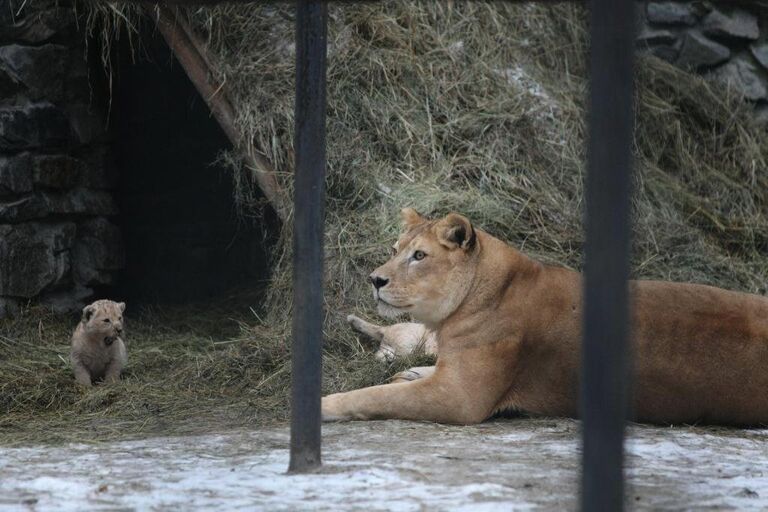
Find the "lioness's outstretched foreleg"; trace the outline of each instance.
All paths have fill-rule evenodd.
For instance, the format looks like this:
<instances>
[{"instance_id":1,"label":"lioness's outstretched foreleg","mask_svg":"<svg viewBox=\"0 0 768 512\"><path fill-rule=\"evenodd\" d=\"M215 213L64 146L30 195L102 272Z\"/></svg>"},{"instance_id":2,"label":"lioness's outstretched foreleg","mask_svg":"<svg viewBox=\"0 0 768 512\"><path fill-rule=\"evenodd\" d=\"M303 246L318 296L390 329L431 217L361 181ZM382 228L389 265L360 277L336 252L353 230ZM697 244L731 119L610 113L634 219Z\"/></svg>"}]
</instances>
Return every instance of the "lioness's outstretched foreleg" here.
<instances>
[{"instance_id":1,"label":"lioness's outstretched foreleg","mask_svg":"<svg viewBox=\"0 0 768 512\"><path fill-rule=\"evenodd\" d=\"M453 381L434 373L427 377L408 382L403 382L369 387L349 392L329 395L322 399L322 415L324 421L368 420L377 419L397 419L430 421L455 424L472 424L481 422L491 415L493 405L484 401L473 400Z\"/></svg>"}]
</instances>

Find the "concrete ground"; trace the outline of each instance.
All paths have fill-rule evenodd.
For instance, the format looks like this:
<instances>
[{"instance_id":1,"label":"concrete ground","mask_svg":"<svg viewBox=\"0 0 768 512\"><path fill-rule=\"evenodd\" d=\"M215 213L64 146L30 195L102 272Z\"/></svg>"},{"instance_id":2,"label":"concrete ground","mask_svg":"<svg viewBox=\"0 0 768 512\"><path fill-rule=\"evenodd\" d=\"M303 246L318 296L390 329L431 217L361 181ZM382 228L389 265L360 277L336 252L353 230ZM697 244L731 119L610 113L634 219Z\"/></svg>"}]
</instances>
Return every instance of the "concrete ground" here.
<instances>
[{"instance_id":1,"label":"concrete ground","mask_svg":"<svg viewBox=\"0 0 768 512\"><path fill-rule=\"evenodd\" d=\"M579 422L559 419L502 419L467 428L398 421L324 424L323 470L311 475L286 475L288 431L284 428L184 437L154 438L105 444L46 447L0 448L0 510L190 510L199 508L225 510L385 510L408 511L435 510L573 510L577 508ZM629 509L640 510L768 510L768 430L742 430L632 426L629 431L627 468Z\"/></svg>"}]
</instances>

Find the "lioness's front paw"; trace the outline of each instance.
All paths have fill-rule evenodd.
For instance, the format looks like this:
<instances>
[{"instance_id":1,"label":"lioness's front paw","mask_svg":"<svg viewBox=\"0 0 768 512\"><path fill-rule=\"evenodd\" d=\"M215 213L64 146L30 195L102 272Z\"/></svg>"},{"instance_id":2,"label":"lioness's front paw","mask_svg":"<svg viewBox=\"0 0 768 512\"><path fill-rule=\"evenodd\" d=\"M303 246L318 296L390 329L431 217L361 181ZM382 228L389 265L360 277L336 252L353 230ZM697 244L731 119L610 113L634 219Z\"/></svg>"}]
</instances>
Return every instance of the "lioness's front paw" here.
<instances>
[{"instance_id":1,"label":"lioness's front paw","mask_svg":"<svg viewBox=\"0 0 768 512\"><path fill-rule=\"evenodd\" d=\"M396 356L394 349L383 343L382 343L376 353L374 354L376 359L383 362L390 362L394 360Z\"/></svg>"},{"instance_id":2,"label":"lioness's front paw","mask_svg":"<svg viewBox=\"0 0 768 512\"><path fill-rule=\"evenodd\" d=\"M363 323L363 320L356 316L356 315L351 314L346 317L347 322L355 329L359 331L362 328L360 327Z\"/></svg>"},{"instance_id":3,"label":"lioness's front paw","mask_svg":"<svg viewBox=\"0 0 768 512\"><path fill-rule=\"evenodd\" d=\"M393 383L397 383L408 382L420 379L422 377L419 373L412 370L406 370L393 375L388 382Z\"/></svg>"},{"instance_id":4,"label":"lioness's front paw","mask_svg":"<svg viewBox=\"0 0 768 512\"><path fill-rule=\"evenodd\" d=\"M390 383L396 383L409 382L427 377L434 373L434 367L414 367L396 374L390 378Z\"/></svg>"},{"instance_id":5,"label":"lioness's front paw","mask_svg":"<svg viewBox=\"0 0 768 512\"><path fill-rule=\"evenodd\" d=\"M351 419L348 416L342 413L341 402L341 394L333 394L322 398L321 401L321 414L323 422L344 421Z\"/></svg>"}]
</instances>

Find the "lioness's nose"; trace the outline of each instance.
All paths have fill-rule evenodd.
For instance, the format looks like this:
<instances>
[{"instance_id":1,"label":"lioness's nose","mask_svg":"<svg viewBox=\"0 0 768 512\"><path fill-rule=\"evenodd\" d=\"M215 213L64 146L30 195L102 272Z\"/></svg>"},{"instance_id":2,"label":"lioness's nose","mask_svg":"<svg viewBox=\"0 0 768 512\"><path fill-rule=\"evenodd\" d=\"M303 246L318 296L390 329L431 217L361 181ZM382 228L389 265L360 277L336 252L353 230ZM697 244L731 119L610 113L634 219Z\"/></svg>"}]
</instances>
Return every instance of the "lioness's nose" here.
<instances>
[{"instance_id":1,"label":"lioness's nose","mask_svg":"<svg viewBox=\"0 0 768 512\"><path fill-rule=\"evenodd\" d=\"M390 280L372 274L368 277L373 285L377 290L385 286L389 281Z\"/></svg>"}]
</instances>

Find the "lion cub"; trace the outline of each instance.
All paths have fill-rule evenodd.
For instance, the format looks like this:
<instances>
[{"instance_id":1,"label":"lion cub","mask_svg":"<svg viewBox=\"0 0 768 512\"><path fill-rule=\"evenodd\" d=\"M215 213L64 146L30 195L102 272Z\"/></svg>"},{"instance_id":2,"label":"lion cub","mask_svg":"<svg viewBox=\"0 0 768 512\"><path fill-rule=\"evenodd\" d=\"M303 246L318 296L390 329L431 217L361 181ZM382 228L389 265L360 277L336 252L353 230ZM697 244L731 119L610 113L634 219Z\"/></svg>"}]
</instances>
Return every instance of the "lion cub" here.
<instances>
[{"instance_id":1,"label":"lion cub","mask_svg":"<svg viewBox=\"0 0 768 512\"><path fill-rule=\"evenodd\" d=\"M83 309L83 316L72 337L72 343L70 357L73 367L76 381L83 386L89 387L97 380L103 378L105 382L110 383L118 381L122 370L127 360L126 348L122 339L123 331L123 313L125 309L125 303L118 303L108 300L97 300Z\"/></svg>"}]
</instances>

